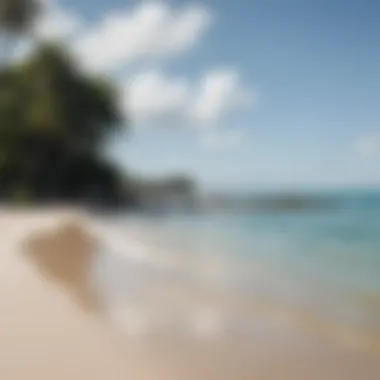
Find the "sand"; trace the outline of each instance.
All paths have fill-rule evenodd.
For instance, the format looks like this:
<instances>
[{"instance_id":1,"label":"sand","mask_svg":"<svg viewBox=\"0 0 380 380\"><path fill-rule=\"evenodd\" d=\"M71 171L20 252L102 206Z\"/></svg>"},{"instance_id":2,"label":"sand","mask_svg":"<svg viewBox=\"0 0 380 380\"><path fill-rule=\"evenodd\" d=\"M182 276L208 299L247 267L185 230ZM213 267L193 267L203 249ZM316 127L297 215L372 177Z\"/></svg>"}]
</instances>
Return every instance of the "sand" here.
<instances>
[{"instance_id":1,"label":"sand","mask_svg":"<svg viewBox=\"0 0 380 380\"><path fill-rule=\"evenodd\" d=\"M255 379L309 379L349 379L374 380L380 378L380 362L378 357L351 348L332 345L278 326L273 326L264 321L253 334L254 339L246 342L243 350L234 345L239 342L231 340L202 341L181 339L171 336L155 336L143 344L138 339L124 336L111 325L103 313L102 299L92 285L89 275L98 238L91 235L86 227L87 216L76 212L63 210L43 211L19 211L5 210L0 212L0 379L24 380L79 379L83 380L110 379L172 380Z\"/></svg>"},{"instance_id":2,"label":"sand","mask_svg":"<svg viewBox=\"0 0 380 380\"><path fill-rule=\"evenodd\" d=\"M26 238L34 230L38 231L55 225L67 215L45 212L41 214L35 212L25 214L18 212L12 213L8 212L0 217L1 242L0 279L0 378L16 380L27 379L31 380L58 379L125 379L127 374L134 378L148 379L146 366L130 362L131 358L118 347L118 340L100 324L98 320L80 311L72 301L70 294L55 287L56 281L50 282L25 259L22 251L23 245L15 243ZM71 269L67 268L65 275L69 275Z\"/></svg>"}]
</instances>

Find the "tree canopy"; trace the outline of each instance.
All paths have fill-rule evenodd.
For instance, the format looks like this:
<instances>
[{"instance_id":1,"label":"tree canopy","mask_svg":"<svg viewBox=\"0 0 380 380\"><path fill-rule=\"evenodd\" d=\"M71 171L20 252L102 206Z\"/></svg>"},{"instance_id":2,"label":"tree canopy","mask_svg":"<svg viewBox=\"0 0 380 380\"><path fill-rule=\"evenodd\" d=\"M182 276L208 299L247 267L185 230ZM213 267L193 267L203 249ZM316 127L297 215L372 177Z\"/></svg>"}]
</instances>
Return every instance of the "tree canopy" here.
<instances>
[{"instance_id":1,"label":"tree canopy","mask_svg":"<svg viewBox=\"0 0 380 380\"><path fill-rule=\"evenodd\" d=\"M102 78L93 77L77 70L75 63L65 51L53 45L43 45L29 58L20 64L3 69L0 75L0 190L3 197L26 196L33 199L101 197L115 197L120 188L122 179L120 173L102 157L102 150L106 137L120 129L121 119L117 105L118 94L115 88Z\"/></svg>"},{"instance_id":2,"label":"tree canopy","mask_svg":"<svg viewBox=\"0 0 380 380\"><path fill-rule=\"evenodd\" d=\"M29 59L21 65L15 68L14 76L20 89L18 90L22 98L19 103L22 107L23 120L21 122L25 132L35 134L42 133L46 136L57 139L66 144L70 144L72 148L85 149L89 150L98 149L106 134L115 131L120 124L121 119L117 107L117 92L110 83L106 83L103 79L90 77L78 71L75 65L67 54L63 50L52 45L44 45Z\"/></svg>"}]
</instances>

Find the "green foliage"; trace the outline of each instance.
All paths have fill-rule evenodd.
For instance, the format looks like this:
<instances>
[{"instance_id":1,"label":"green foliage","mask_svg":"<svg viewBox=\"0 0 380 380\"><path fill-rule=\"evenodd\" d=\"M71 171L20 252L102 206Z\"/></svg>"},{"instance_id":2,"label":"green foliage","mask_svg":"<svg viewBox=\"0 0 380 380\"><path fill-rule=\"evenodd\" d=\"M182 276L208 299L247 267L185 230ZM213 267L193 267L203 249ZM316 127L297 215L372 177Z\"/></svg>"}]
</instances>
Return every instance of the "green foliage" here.
<instances>
[{"instance_id":1,"label":"green foliage","mask_svg":"<svg viewBox=\"0 0 380 380\"><path fill-rule=\"evenodd\" d=\"M83 199L91 197L100 201L111 198L115 200L120 198L121 176L117 170L100 158L105 138L119 130L121 118L118 111L117 92L111 85L101 78L94 78L79 71L70 57L60 48L50 45L43 45L34 55L20 65L4 70L0 75L0 191L3 196L13 199Z\"/></svg>"},{"instance_id":2,"label":"green foliage","mask_svg":"<svg viewBox=\"0 0 380 380\"><path fill-rule=\"evenodd\" d=\"M23 205L28 204L30 199L30 195L28 191L25 187L19 186L21 187L15 187L11 195L11 199L15 204L19 205Z\"/></svg>"},{"instance_id":3,"label":"green foliage","mask_svg":"<svg viewBox=\"0 0 380 380\"><path fill-rule=\"evenodd\" d=\"M17 69L23 96L22 106L25 126L33 133L40 131L67 141L80 148L97 148L99 143L103 141L104 135L114 131L119 124L120 118L116 107L118 94L111 85L97 78L89 77L78 71L75 65L62 49L50 45L44 45L26 62Z\"/></svg>"},{"instance_id":4,"label":"green foliage","mask_svg":"<svg viewBox=\"0 0 380 380\"><path fill-rule=\"evenodd\" d=\"M0 0L0 42L5 42L0 53L2 60L0 67L0 198L17 202L52 200L92 200L109 203L126 199L130 201L133 197L122 182L122 175L115 167L100 158L103 146L108 136L118 131L121 124L121 116L118 109L118 93L112 85L102 78L90 76L78 70L72 58L60 47L47 44L42 44L36 52L20 65L5 65L9 56L7 49L12 43L11 39L29 32L41 9L39 0Z\"/></svg>"}]
</instances>

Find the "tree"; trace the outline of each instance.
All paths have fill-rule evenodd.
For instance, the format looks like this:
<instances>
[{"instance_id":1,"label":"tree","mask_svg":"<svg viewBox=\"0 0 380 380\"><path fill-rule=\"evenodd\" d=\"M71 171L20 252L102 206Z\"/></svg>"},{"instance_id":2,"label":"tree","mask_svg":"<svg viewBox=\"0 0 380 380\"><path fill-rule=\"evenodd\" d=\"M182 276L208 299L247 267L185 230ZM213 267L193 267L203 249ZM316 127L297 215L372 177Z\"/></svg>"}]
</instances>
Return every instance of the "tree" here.
<instances>
[{"instance_id":1,"label":"tree","mask_svg":"<svg viewBox=\"0 0 380 380\"><path fill-rule=\"evenodd\" d=\"M23 89L23 113L25 118L24 123L27 132L36 135L40 133L55 139L60 140L62 144L70 144L71 149L86 150L97 150L107 134L117 130L120 125L121 117L118 111L117 104L118 94L111 84L101 78L95 78L78 71L75 63L65 51L53 45L46 44L42 46L35 54L18 68L21 85Z\"/></svg>"},{"instance_id":2,"label":"tree","mask_svg":"<svg viewBox=\"0 0 380 380\"><path fill-rule=\"evenodd\" d=\"M38 49L24 62L0 67L0 196L4 198L26 196L36 200L47 199L81 199L91 196L116 200L126 188L122 180L123 176L112 164L106 161L102 155L103 146L108 136L118 131L121 124L121 118L118 107L118 94L112 84L100 77L93 77L78 70L74 60L62 49L54 45L40 44ZM36 0L0 0L0 36L6 44L16 37L32 29L32 25L40 10L40 2ZM0 58L6 59L10 54L4 49L0 54Z\"/></svg>"},{"instance_id":3,"label":"tree","mask_svg":"<svg viewBox=\"0 0 380 380\"><path fill-rule=\"evenodd\" d=\"M117 187L116 181L106 179L117 176L101 157L103 145L108 135L119 130L121 118L118 111L117 91L102 78L95 78L78 71L74 61L60 48L50 45L43 45L27 60L21 64L12 67L3 73L4 85L0 87L0 163L0 175L7 194L19 191L20 187L35 198L86 196L102 183L102 193L110 195L112 191L104 191L104 187Z\"/></svg>"}]
</instances>

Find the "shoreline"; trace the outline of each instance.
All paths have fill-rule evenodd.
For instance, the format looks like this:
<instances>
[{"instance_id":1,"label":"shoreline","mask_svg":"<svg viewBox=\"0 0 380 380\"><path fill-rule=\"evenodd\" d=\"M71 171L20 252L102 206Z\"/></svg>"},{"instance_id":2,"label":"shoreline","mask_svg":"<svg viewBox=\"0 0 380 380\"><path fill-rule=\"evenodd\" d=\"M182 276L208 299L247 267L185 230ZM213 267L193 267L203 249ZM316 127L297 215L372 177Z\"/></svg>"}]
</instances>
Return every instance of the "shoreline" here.
<instances>
[{"instance_id":1,"label":"shoreline","mask_svg":"<svg viewBox=\"0 0 380 380\"><path fill-rule=\"evenodd\" d=\"M380 356L380 335L374 330L364 328L365 326L354 325L347 320L333 318L319 313L312 309L303 308L296 304L291 304L273 299L259 297L255 299L246 294L240 295L234 291L224 291L220 289L207 290L204 286L199 289L194 288L194 278L191 290L186 288L183 294L184 298L202 300L214 305L216 308L220 307L234 311L243 319L267 318L275 323L284 324L287 328L294 329L302 334L310 334L338 346L349 347ZM139 260L146 261L147 266L158 267L161 271L165 265L171 266L170 261L177 259L175 265L184 278L188 274L188 267L194 264L186 261L184 256L168 253L164 244L156 239L150 240L151 226L148 231L134 230L132 225L124 228L128 235L126 239L121 239L121 231L111 231L99 229L97 233L104 234L108 239L110 253L118 253L129 239L132 248L127 255L124 251L121 256L128 260ZM254 269L252 275L257 274ZM184 271L184 264L187 270Z\"/></svg>"},{"instance_id":2,"label":"shoreline","mask_svg":"<svg viewBox=\"0 0 380 380\"><path fill-rule=\"evenodd\" d=\"M134 374L136 379L227 379L264 378L303 379L306 371L313 374L308 379L320 378L377 379L380 373L380 366L374 356L319 340L289 328L278 326L263 315L252 335L252 340L241 341L222 337L215 340L206 340L187 335L154 334L145 339L137 334L123 334L112 327L112 323L91 308L86 310L75 294L83 284L83 274L89 265L88 257L78 265L78 256L72 255L74 262L65 262L67 273L62 272L62 259L76 250L67 244L67 237L56 229L58 223L66 224L73 220L85 230L90 215L71 211L17 213L9 211L0 211L0 224L4 226L2 238L4 253L0 260L0 308L6 312L0 319L0 338L10 350L3 348L0 354L6 360L0 364L0 376L17 380L34 378L45 379L66 379L71 371L73 378L92 379L109 377L117 379ZM23 239L32 232L51 239L44 247L45 254L43 264L48 266L49 276L42 276L39 268L16 247L17 239ZM56 255L52 265L46 253L53 250ZM101 229L91 228L87 225L87 231L91 234ZM127 310L125 316L131 322L131 310ZM69 229L69 234L77 234L73 225ZM78 234L72 243L78 249ZM66 375L58 373L70 367ZM79 298L88 296L85 291ZM184 295L169 293L176 297Z\"/></svg>"}]
</instances>

